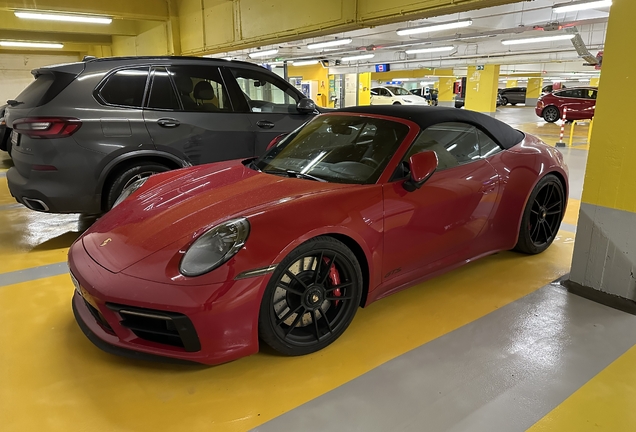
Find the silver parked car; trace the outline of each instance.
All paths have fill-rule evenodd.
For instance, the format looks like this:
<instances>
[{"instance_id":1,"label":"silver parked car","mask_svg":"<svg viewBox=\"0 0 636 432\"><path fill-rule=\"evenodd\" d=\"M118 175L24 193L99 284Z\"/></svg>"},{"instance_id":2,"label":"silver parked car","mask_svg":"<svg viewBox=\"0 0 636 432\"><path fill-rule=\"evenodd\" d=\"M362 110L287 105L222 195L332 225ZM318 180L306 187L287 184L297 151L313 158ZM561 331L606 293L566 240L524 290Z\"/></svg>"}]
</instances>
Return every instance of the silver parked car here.
<instances>
[{"instance_id":1,"label":"silver parked car","mask_svg":"<svg viewBox=\"0 0 636 432\"><path fill-rule=\"evenodd\" d=\"M99 214L111 208L125 187L141 177L185 166L261 155L275 136L294 130L319 112L314 103L282 78L260 66L243 62L189 57L133 57L127 58L92 59L81 62L42 68L32 71L35 79L15 100L9 100L6 115L7 127L12 129L10 140L14 165L7 173L9 188L16 200L34 210L58 213Z\"/></svg>"}]
</instances>

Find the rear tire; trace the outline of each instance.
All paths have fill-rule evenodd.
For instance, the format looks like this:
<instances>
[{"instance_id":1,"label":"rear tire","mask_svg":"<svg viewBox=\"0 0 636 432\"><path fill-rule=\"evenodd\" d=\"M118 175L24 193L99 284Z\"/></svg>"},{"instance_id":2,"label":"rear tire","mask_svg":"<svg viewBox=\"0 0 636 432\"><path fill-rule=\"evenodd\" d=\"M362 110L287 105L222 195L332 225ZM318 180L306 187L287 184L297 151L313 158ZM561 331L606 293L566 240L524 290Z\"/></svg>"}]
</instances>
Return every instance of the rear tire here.
<instances>
[{"instance_id":1,"label":"rear tire","mask_svg":"<svg viewBox=\"0 0 636 432\"><path fill-rule=\"evenodd\" d=\"M391 105L401 105L401 103L399 102L395 102Z\"/></svg>"},{"instance_id":2,"label":"rear tire","mask_svg":"<svg viewBox=\"0 0 636 432\"><path fill-rule=\"evenodd\" d=\"M537 254L546 250L554 241L563 218L566 198L564 188L560 180L553 174L548 174L540 180L531 193L523 213L518 240L515 250L527 254Z\"/></svg>"},{"instance_id":3,"label":"rear tire","mask_svg":"<svg viewBox=\"0 0 636 432\"><path fill-rule=\"evenodd\" d=\"M561 116L559 111L557 107L553 106L547 106L543 111L542 115L545 121L548 122L553 123L557 121L558 121Z\"/></svg>"},{"instance_id":4,"label":"rear tire","mask_svg":"<svg viewBox=\"0 0 636 432\"><path fill-rule=\"evenodd\" d=\"M509 102L507 98L506 97L502 97L501 99L501 103L503 107L504 106L508 105Z\"/></svg>"},{"instance_id":5,"label":"rear tire","mask_svg":"<svg viewBox=\"0 0 636 432\"><path fill-rule=\"evenodd\" d=\"M136 180L158 173L169 171L170 168L159 163L151 162L139 162L134 165L123 169L117 174L107 189L107 193L104 211L109 211L126 187Z\"/></svg>"}]
</instances>

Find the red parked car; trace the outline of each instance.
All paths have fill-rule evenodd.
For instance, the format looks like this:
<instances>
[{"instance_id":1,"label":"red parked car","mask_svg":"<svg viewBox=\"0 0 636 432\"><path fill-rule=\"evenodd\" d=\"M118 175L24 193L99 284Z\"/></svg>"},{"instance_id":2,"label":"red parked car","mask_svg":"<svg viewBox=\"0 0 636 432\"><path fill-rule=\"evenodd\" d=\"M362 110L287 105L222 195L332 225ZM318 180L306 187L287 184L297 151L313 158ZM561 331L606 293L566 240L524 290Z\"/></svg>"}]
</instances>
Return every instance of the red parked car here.
<instances>
[{"instance_id":1,"label":"red parked car","mask_svg":"<svg viewBox=\"0 0 636 432\"><path fill-rule=\"evenodd\" d=\"M593 118L595 110L597 94L597 88L593 87L580 87L578 88L569 88L555 91L551 93L544 94L539 98L535 109L537 116L542 117L548 122L555 122L562 118L564 108L567 108L566 120L580 120Z\"/></svg>"},{"instance_id":2,"label":"red parked car","mask_svg":"<svg viewBox=\"0 0 636 432\"><path fill-rule=\"evenodd\" d=\"M454 108L403 106L355 107L320 115L272 145L262 158L224 162L172 171L141 179L126 190L127 197L83 234L69 249L69 266L76 288L72 304L77 322L89 339L104 350L134 356L156 355L209 364L217 364L258 352L260 340L285 355L300 355L318 351L336 340L350 324L358 308L412 285L497 251L513 249L530 254L543 252L554 240L564 214L568 189L567 170L559 151L488 116Z\"/></svg>"}]
</instances>

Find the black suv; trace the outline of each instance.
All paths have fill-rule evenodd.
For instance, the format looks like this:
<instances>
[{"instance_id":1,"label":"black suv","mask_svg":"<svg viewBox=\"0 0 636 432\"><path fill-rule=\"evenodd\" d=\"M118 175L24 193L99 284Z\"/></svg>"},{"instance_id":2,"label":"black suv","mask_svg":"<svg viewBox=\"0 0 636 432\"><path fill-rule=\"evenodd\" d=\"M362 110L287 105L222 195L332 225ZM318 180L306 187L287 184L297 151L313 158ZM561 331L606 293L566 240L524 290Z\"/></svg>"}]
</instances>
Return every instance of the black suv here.
<instances>
[{"instance_id":1,"label":"black suv","mask_svg":"<svg viewBox=\"0 0 636 432\"><path fill-rule=\"evenodd\" d=\"M81 62L42 68L32 71L35 79L15 100L8 101L6 113L7 127L12 129L10 141L14 166L7 173L9 188L16 200L34 210L58 213L99 214L111 208L125 187L141 177L185 166L261 155L275 136L292 131L319 113L314 103L282 78L260 66L243 62L189 57L136 57L128 58L91 59Z\"/></svg>"},{"instance_id":2,"label":"black suv","mask_svg":"<svg viewBox=\"0 0 636 432\"><path fill-rule=\"evenodd\" d=\"M509 103L513 105L521 104L525 104L526 100L527 87L514 87L512 88L508 88L500 89L498 92L501 98L500 103L505 106Z\"/></svg>"}]
</instances>

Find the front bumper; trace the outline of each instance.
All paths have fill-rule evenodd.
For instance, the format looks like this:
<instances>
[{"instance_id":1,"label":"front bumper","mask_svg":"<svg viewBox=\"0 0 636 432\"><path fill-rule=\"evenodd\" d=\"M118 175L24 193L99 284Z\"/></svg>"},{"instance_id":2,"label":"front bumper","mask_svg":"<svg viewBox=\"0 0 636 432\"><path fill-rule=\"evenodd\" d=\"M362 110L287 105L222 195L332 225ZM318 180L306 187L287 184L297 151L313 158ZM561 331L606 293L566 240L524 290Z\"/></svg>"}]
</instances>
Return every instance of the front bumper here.
<instances>
[{"instance_id":1,"label":"front bumper","mask_svg":"<svg viewBox=\"0 0 636 432\"><path fill-rule=\"evenodd\" d=\"M73 297L73 308L79 325L90 340L105 351L134 357L149 355L213 365L223 363L256 353L258 349L258 316L262 295L270 275L263 276L203 286L180 286L144 280L121 273L113 273L100 266L88 255L81 241L76 241L69 252L69 267L79 286ZM167 325L161 320L163 316L184 317L185 327L176 319ZM131 311L142 317L131 325ZM173 336L170 340L165 339L171 331Z\"/></svg>"}]
</instances>

